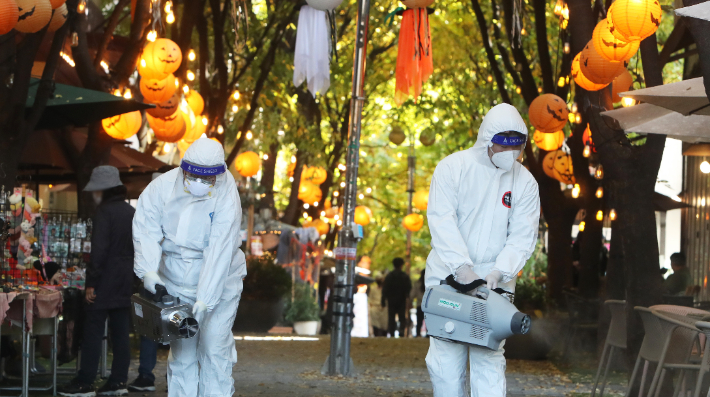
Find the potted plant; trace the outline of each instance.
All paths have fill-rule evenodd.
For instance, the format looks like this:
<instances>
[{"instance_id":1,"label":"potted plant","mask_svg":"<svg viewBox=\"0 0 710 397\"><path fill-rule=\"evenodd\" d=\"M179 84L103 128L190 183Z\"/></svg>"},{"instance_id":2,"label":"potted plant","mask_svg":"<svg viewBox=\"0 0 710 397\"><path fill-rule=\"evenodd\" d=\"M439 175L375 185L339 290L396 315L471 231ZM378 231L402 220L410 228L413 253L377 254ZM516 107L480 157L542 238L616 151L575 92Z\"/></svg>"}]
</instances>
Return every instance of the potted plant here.
<instances>
[{"instance_id":1,"label":"potted plant","mask_svg":"<svg viewBox=\"0 0 710 397\"><path fill-rule=\"evenodd\" d=\"M319 306L314 296L314 292L310 285L305 283L299 283L293 286L294 290L293 301L288 303L285 310L285 318L286 322L293 325L295 332L300 335L316 335L318 330L319 316Z\"/></svg>"},{"instance_id":2,"label":"potted plant","mask_svg":"<svg viewBox=\"0 0 710 397\"><path fill-rule=\"evenodd\" d=\"M260 333L267 332L283 317L284 297L291 289L291 278L288 272L282 267L274 263L274 257L268 253L261 256L251 256L247 258L247 275L243 282L243 290L234 325L232 330L240 332L256 332Z\"/></svg>"}]
</instances>

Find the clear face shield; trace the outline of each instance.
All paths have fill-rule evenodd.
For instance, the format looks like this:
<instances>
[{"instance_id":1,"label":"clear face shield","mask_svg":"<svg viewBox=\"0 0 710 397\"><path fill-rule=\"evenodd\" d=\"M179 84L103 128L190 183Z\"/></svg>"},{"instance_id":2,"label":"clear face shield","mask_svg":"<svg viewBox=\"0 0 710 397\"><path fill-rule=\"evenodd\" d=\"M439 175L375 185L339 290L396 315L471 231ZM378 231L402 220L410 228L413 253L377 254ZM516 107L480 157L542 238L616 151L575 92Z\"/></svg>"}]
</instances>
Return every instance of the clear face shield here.
<instances>
[{"instance_id":1,"label":"clear face shield","mask_svg":"<svg viewBox=\"0 0 710 397\"><path fill-rule=\"evenodd\" d=\"M491 141L488 149L488 153L492 163L498 168L508 171L512 169L514 162L519 159L526 144L527 140L525 135L516 131L508 131L495 134Z\"/></svg>"},{"instance_id":2,"label":"clear face shield","mask_svg":"<svg viewBox=\"0 0 710 397\"><path fill-rule=\"evenodd\" d=\"M207 195L211 195L217 180L217 176L222 174L226 171L226 167L224 164L213 166L205 166L193 164L184 160L183 160L180 167L183 171L184 181L184 186L186 191L197 197L202 197Z\"/></svg>"}]
</instances>

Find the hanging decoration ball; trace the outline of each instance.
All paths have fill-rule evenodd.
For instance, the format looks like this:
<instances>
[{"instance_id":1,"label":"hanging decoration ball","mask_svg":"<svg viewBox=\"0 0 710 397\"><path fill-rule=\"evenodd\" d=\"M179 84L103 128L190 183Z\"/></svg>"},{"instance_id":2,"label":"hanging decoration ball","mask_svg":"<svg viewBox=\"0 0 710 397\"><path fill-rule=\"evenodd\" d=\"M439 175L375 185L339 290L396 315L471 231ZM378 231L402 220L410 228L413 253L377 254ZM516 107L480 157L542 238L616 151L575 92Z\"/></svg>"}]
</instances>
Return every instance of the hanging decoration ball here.
<instances>
[{"instance_id":1,"label":"hanging decoration ball","mask_svg":"<svg viewBox=\"0 0 710 397\"><path fill-rule=\"evenodd\" d=\"M312 221L303 223L302 225L304 228L313 227L317 230L320 236L322 236L326 234L330 231L330 225L322 220L320 219L315 219Z\"/></svg>"},{"instance_id":2,"label":"hanging decoration ball","mask_svg":"<svg viewBox=\"0 0 710 397\"><path fill-rule=\"evenodd\" d=\"M572 166L572 160L570 155L561 150L557 150L547 154L543 160L543 172L549 177L557 180L568 185L573 185L576 183Z\"/></svg>"},{"instance_id":3,"label":"hanging decoration ball","mask_svg":"<svg viewBox=\"0 0 710 397\"><path fill-rule=\"evenodd\" d=\"M245 151L238 155L235 161L235 167L237 171L241 176L246 177L251 177L255 176L258 172L260 168L260 164L261 160L258 154L252 151Z\"/></svg>"},{"instance_id":4,"label":"hanging decoration ball","mask_svg":"<svg viewBox=\"0 0 710 397\"><path fill-rule=\"evenodd\" d=\"M413 213L408 215L403 218L402 224L408 231L415 232L419 231L422 227L424 222L423 215Z\"/></svg>"},{"instance_id":5,"label":"hanging decoration ball","mask_svg":"<svg viewBox=\"0 0 710 397\"><path fill-rule=\"evenodd\" d=\"M68 11L65 4L63 4L53 10L51 18L49 24L48 28L48 32L54 32L63 26L66 21L68 17Z\"/></svg>"},{"instance_id":6,"label":"hanging decoration ball","mask_svg":"<svg viewBox=\"0 0 710 397\"><path fill-rule=\"evenodd\" d=\"M413 197L413 203L414 207L422 211L427 210L428 206L428 204L429 192L425 190L420 190L415 193Z\"/></svg>"},{"instance_id":7,"label":"hanging decoration ball","mask_svg":"<svg viewBox=\"0 0 710 397\"><path fill-rule=\"evenodd\" d=\"M392 130L389 135L389 140L393 143L398 146L402 144L406 138L406 136L403 130L400 126L392 126Z\"/></svg>"},{"instance_id":8,"label":"hanging decoration ball","mask_svg":"<svg viewBox=\"0 0 710 397\"><path fill-rule=\"evenodd\" d=\"M327 178L327 172L324 168L320 167L310 167L304 166L301 176L301 180L303 180L319 185L325 182Z\"/></svg>"},{"instance_id":9,"label":"hanging decoration ball","mask_svg":"<svg viewBox=\"0 0 710 397\"><path fill-rule=\"evenodd\" d=\"M66 0L49 0L51 5L52 9L56 9L60 7L66 3ZM66 11L66 6L65 9Z\"/></svg>"},{"instance_id":10,"label":"hanging decoration ball","mask_svg":"<svg viewBox=\"0 0 710 397\"><path fill-rule=\"evenodd\" d=\"M134 111L110 117L102 120L102 125L106 133L113 138L119 140L124 140L136 134L140 130L142 123L142 117L140 111Z\"/></svg>"},{"instance_id":11,"label":"hanging decoration ball","mask_svg":"<svg viewBox=\"0 0 710 397\"><path fill-rule=\"evenodd\" d=\"M14 28L17 23L19 15L18 5L15 0L0 0L0 35L3 35L9 32Z\"/></svg>"},{"instance_id":12,"label":"hanging decoration ball","mask_svg":"<svg viewBox=\"0 0 710 397\"><path fill-rule=\"evenodd\" d=\"M144 48L138 63L138 72L143 78L156 79L162 80L170 74L175 72L179 67L182 61L182 56L181 51L177 44L171 40L163 38L159 38L152 42L148 42Z\"/></svg>"},{"instance_id":13,"label":"hanging decoration ball","mask_svg":"<svg viewBox=\"0 0 710 397\"><path fill-rule=\"evenodd\" d=\"M555 151L563 145L565 137L564 132L560 130L552 133L545 133L538 131L535 132L533 136L533 142L541 149L547 151Z\"/></svg>"},{"instance_id":14,"label":"hanging decoration ball","mask_svg":"<svg viewBox=\"0 0 710 397\"><path fill-rule=\"evenodd\" d=\"M181 93L179 91L175 91L171 97L167 100L163 102L156 104L156 108L152 108L145 110L148 114L154 117L165 117L170 116L176 113L179 109L182 97Z\"/></svg>"},{"instance_id":15,"label":"hanging decoration ball","mask_svg":"<svg viewBox=\"0 0 710 397\"><path fill-rule=\"evenodd\" d=\"M661 6L658 0L617 0L609 10L607 18L611 23L616 36L624 39L628 41L640 41L654 34L660 25L662 14Z\"/></svg>"},{"instance_id":16,"label":"hanging decoration ball","mask_svg":"<svg viewBox=\"0 0 710 397\"><path fill-rule=\"evenodd\" d=\"M298 195L298 199L310 205L314 205L315 203L320 201L322 197L322 192L317 184L306 181L301 181L299 185Z\"/></svg>"},{"instance_id":17,"label":"hanging decoration ball","mask_svg":"<svg viewBox=\"0 0 710 397\"><path fill-rule=\"evenodd\" d=\"M619 62L628 61L635 55L638 50L640 45L640 41L628 41L620 40L613 35L609 29L609 26L606 20L603 20L598 23L593 32L592 41L594 47L597 53L603 58L609 61Z\"/></svg>"},{"instance_id":18,"label":"hanging decoration ball","mask_svg":"<svg viewBox=\"0 0 710 397\"><path fill-rule=\"evenodd\" d=\"M27 33L35 33L39 31L47 25L52 17L52 7L49 0L16 0L18 11L19 12L15 29L20 32Z\"/></svg>"},{"instance_id":19,"label":"hanging decoration ball","mask_svg":"<svg viewBox=\"0 0 710 397\"><path fill-rule=\"evenodd\" d=\"M573 60L571 66L571 74L577 86L584 89L588 91L598 91L606 87L609 84L597 84L592 82L582 73L580 64L579 60L582 53L578 53Z\"/></svg>"},{"instance_id":20,"label":"hanging decoration ball","mask_svg":"<svg viewBox=\"0 0 710 397\"><path fill-rule=\"evenodd\" d=\"M318 10L323 11L330 11L336 8L341 4L343 0L306 0L307 4L311 7Z\"/></svg>"},{"instance_id":21,"label":"hanging decoration ball","mask_svg":"<svg viewBox=\"0 0 710 397\"><path fill-rule=\"evenodd\" d=\"M190 107L193 111L195 115L202 115L204 108L204 100L202 96L195 90L189 90L187 94L185 94L185 99Z\"/></svg>"},{"instance_id":22,"label":"hanging decoration ball","mask_svg":"<svg viewBox=\"0 0 710 397\"><path fill-rule=\"evenodd\" d=\"M163 80L141 78L139 86L141 92L146 102L157 104L169 100L177 90L178 86L178 80L172 73Z\"/></svg>"},{"instance_id":23,"label":"hanging decoration ball","mask_svg":"<svg viewBox=\"0 0 710 397\"><path fill-rule=\"evenodd\" d=\"M370 209L364 206L357 206L355 209L354 218L354 222L359 225L366 226L371 222L371 213Z\"/></svg>"},{"instance_id":24,"label":"hanging decoration ball","mask_svg":"<svg viewBox=\"0 0 710 397\"><path fill-rule=\"evenodd\" d=\"M534 99L529 108L529 119L531 124L539 131L547 133L552 133L561 130L566 124L568 120L568 111L567 106L564 100L558 96L553 94L543 94Z\"/></svg>"},{"instance_id":25,"label":"hanging decoration ball","mask_svg":"<svg viewBox=\"0 0 710 397\"><path fill-rule=\"evenodd\" d=\"M615 103L619 102L623 99L619 94L630 90L633 84L633 77L628 70L624 70L621 74L614 79L612 83L612 102Z\"/></svg>"},{"instance_id":26,"label":"hanging decoration ball","mask_svg":"<svg viewBox=\"0 0 710 397\"><path fill-rule=\"evenodd\" d=\"M420 134L419 139L422 144L423 145L428 147L429 146L433 145L436 141L436 134L433 130L427 129Z\"/></svg>"},{"instance_id":27,"label":"hanging decoration ball","mask_svg":"<svg viewBox=\"0 0 710 397\"><path fill-rule=\"evenodd\" d=\"M625 70L628 65L627 61L616 62L605 59L597 52L592 44L588 43L585 47L580 56L580 69L584 76L589 79L592 83L599 84L609 84L620 74Z\"/></svg>"},{"instance_id":28,"label":"hanging decoration ball","mask_svg":"<svg viewBox=\"0 0 710 397\"><path fill-rule=\"evenodd\" d=\"M183 117L177 112L164 118L160 117L154 117L147 114L148 122L154 133L157 140L171 143L176 142L182 139L186 133L186 126Z\"/></svg>"},{"instance_id":29,"label":"hanging decoration ball","mask_svg":"<svg viewBox=\"0 0 710 397\"><path fill-rule=\"evenodd\" d=\"M408 8L416 9L419 8L426 8L432 5L435 1L436 0L402 0L402 3Z\"/></svg>"}]
</instances>

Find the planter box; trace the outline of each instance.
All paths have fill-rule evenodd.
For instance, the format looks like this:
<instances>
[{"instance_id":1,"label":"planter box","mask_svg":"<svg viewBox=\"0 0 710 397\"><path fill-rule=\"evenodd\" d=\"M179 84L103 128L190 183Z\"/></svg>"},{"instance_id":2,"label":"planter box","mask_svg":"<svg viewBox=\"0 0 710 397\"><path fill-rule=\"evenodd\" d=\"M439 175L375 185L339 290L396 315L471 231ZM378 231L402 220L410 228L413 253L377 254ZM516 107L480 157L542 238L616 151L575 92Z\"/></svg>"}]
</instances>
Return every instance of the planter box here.
<instances>
[{"instance_id":1,"label":"planter box","mask_svg":"<svg viewBox=\"0 0 710 397\"><path fill-rule=\"evenodd\" d=\"M296 334L301 335L316 335L318 331L319 321L295 321L293 327Z\"/></svg>"},{"instance_id":2,"label":"planter box","mask_svg":"<svg viewBox=\"0 0 710 397\"><path fill-rule=\"evenodd\" d=\"M238 332L266 333L283 318L284 300L272 301L249 300L241 299L233 327L233 331Z\"/></svg>"}]
</instances>

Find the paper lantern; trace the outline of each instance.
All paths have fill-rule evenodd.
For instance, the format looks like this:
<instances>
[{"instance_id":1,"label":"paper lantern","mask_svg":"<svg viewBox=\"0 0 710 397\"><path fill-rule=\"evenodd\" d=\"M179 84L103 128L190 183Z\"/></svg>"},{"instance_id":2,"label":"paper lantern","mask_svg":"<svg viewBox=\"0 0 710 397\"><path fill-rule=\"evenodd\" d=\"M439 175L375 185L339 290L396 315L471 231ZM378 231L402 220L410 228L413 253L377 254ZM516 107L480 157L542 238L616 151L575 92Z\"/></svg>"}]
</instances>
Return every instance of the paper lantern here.
<instances>
[{"instance_id":1,"label":"paper lantern","mask_svg":"<svg viewBox=\"0 0 710 397\"><path fill-rule=\"evenodd\" d=\"M433 4L436 0L402 0L402 3L408 8L416 9L419 8L426 8Z\"/></svg>"},{"instance_id":2,"label":"paper lantern","mask_svg":"<svg viewBox=\"0 0 710 397\"><path fill-rule=\"evenodd\" d=\"M235 167L238 173L244 177L251 177L255 176L258 172L260 168L260 159L257 153L251 151L247 151L239 154L235 161Z\"/></svg>"},{"instance_id":3,"label":"paper lantern","mask_svg":"<svg viewBox=\"0 0 710 397\"><path fill-rule=\"evenodd\" d=\"M625 92L629 91L632 86L633 82L633 77L628 70L624 70L621 74L614 79L612 83L612 102L616 103L621 101L622 99L619 94Z\"/></svg>"},{"instance_id":4,"label":"paper lantern","mask_svg":"<svg viewBox=\"0 0 710 397\"><path fill-rule=\"evenodd\" d=\"M365 226L369 224L371 220L371 212L368 207L362 206L356 206L354 214L354 222L359 225Z\"/></svg>"},{"instance_id":5,"label":"paper lantern","mask_svg":"<svg viewBox=\"0 0 710 397\"><path fill-rule=\"evenodd\" d=\"M311 7L318 10L323 11L329 11L334 9L341 4L343 0L306 0L307 4Z\"/></svg>"},{"instance_id":6,"label":"paper lantern","mask_svg":"<svg viewBox=\"0 0 710 397\"><path fill-rule=\"evenodd\" d=\"M179 151L184 154L189 147L192 143L187 142L183 139L182 139L177 142L177 146Z\"/></svg>"},{"instance_id":7,"label":"paper lantern","mask_svg":"<svg viewBox=\"0 0 710 397\"><path fill-rule=\"evenodd\" d=\"M202 115L204 108L204 100L202 96L198 92L194 90L190 90L186 95L185 93L185 99L190 107L193 111L195 115Z\"/></svg>"},{"instance_id":8,"label":"paper lantern","mask_svg":"<svg viewBox=\"0 0 710 397\"><path fill-rule=\"evenodd\" d=\"M391 133L389 135L389 140L396 145L399 145L403 143L406 137L406 136L403 130L400 126L393 126L392 129Z\"/></svg>"},{"instance_id":9,"label":"paper lantern","mask_svg":"<svg viewBox=\"0 0 710 397\"><path fill-rule=\"evenodd\" d=\"M534 99L529 108L529 119L531 124L539 131L549 133L555 132L561 130L566 124L568 120L568 111L567 106L564 100L558 96L553 94L543 94Z\"/></svg>"},{"instance_id":10,"label":"paper lantern","mask_svg":"<svg viewBox=\"0 0 710 397\"><path fill-rule=\"evenodd\" d=\"M543 171L547 176L569 185L576 183L573 172L571 156L561 150L557 150L547 154L543 160Z\"/></svg>"},{"instance_id":11,"label":"paper lantern","mask_svg":"<svg viewBox=\"0 0 710 397\"><path fill-rule=\"evenodd\" d=\"M627 61L635 55L639 48L640 42L636 41L629 42L621 40L615 37L609 30L607 20L603 20L598 23L593 32L592 41L594 48L599 55L606 60L618 62Z\"/></svg>"},{"instance_id":12,"label":"paper lantern","mask_svg":"<svg viewBox=\"0 0 710 397\"><path fill-rule=\"evenodd\" d=\"M397 106L401 106L411 96L416 104L421 94L423 85L433 73L433 52L428 11L420 6L424 6L428 0L411 0L414 10L411 6L403 12L399 35L397 62L395 70L395 86L394 101Z\"/></svg>"},{"instance_id":13,"label":"paper lantern","mask_svg":"<svg viewBox=\"0 0 710 397\"><path fill-rule=\"evenodd\" d=\"M656 0L617 0L609 10L607 19L611 21L610 31L613 27L616 36L631 41L639 41L654 34L660 25L662 13L660 3Z\"/></svg>"},{"instance_id":14,"label":"paper lantern","mask_svg":"<svg viewBox=\"0 0 710 397\"><path fill-rule=\"evenodd\" d=\"M337 207L332 207L325 210L325 217L329 219L334 219L336 215L339 215L339 208Z\"/></svg>"},{"instance_id":15,"label":"paper lantern","mask_svg":"<svg viewBox=\"0 0 710 397\"><path fill-rule=\"evenodd\" d=\"M310 227L315 227L318 232L320 236L322 236L326 234L330 231L330 225L322 220L320 219L314 219L313 221L304 223L302 226L305 228Z\"/></svg>"},{"instance_id":16,"label":"paper lantern","mask_svg":"<svg viewBox=\"0 0 710 397\"><path fill-rule=\"evenodd\" d=\"M176 113L179 109L182 97L180 91L175 91L171 97L166 101L156 104L156 108L152 108L145 110L148 114L154 117L160 117L164 118L172 115Z\"/></svg>"},{"instance_id":17,"label":"paper lantern","mask_svg":"<svg viewBox=\"0 0 710 397\"><path fill-rule=\"evenodd\" d=\"M418 191L414 194L413 199L413 203L414 207L422 211L427 210L428 206L428 204L429 192L427 191L421 190L423 191Z\"/></svg>"},{"instance_id":18,"label":"paper lantern","mask_svg":"<svg viewBox=\"0 0 710 397\"><path fill-rule=\"evenodd\" d=\"M176 93L178 86L178 79L173 76L175 75L169 74L165 79L159 80L142 78L140 81L140 90L146 102L157 104L168 100Z\"/></svg>"},{"instance_id":19,"label":"paper lantern","mask_svg":"<svg viewBox=\"0 0 710 397\"><path fill-rule=\"evenodd\" d=\"M307 181L302 180L299 185L298 198L309 205L313 205L321 200L322 196L322 192L319 187L315 184Z\"/></svg>"},{"instance_id":20,"label":"paper lantern","mask_svg":"<svg viewBox=\"0 0 710 397\"><path fill-rule=\"evenodd\" d=\"M434 144L436 140L436 134L435 132L428 129L421 133L419 139L422 144L423 145L428 147Z\"/></svg>"},{"instance_id":21,"label":"paper lantern","mask_svg":"<svg viewBox=\"0 0 710 397\"><path fill-rule=\"evenodd\" d=\"M54 9L52 13L52 17L50 20L48 28L48 32L54 32L61 28L66 21L68 17L68 11L65 4L63 4L58 7Z\"/></svg>"},{"instance_id":22,"label":"paper lantern","mask_svg":"<svg viewBox=\"0 0 710 397\"><path fill-rule=\"evenodd\" d=\"M56 9L60 7L65 4L66 0L49 0L51 5L52 9ZM66 11L66 6L65 9Z\"/></svg>"},{"instance_id":23,"label":"paper lantern","mask_svg":"<svg viewBox=\"0 0 710 397\"><path fill-rule=\"evenodd\" d=\"M171 40L163 38L159 38L152 42L148 42L145 47L138 63L138 70L140 75L144 78L161 80L165 78L170 74L175 72L180 66L182 59L181 51L177 44Z\"/></svg>"},{"instance_id":24,"label":"paper lantern","mask_svg":"<svg viewBox=\"0 0 710 397\"><path fill-rule=\"evenodd\" d=\"M620 74L626 69L628 62L626 61L617 62L608 60L602 57L594 48L593 44L588 43L580 55L580 69L584 76L592 82L596 84L609 84Z\"/></svg>"},{"instance_id":25,"label":"paper lantern","mask_svg":"<svg viewBox=\"0 0 710 397\"><path fill-rule=\"evenodd\" d=\"M564 142L565 136L563 131L558 131L551 133L544 133L540 131L536 131L533 136L533 140L536 145L541 149L547 151L554 151L560 148Z\"/></svg>"},{"instance_id":26,"label":"paper lantern","mask_svg":"<svg viewBox=\"0 0 710 397\"><path fill-rule=\"evenodd\" d=\"M408 230L412 232L417 232L422 228L424 220L422 214L415 214L413 213L408 215L403 218L402 225Z\"/></svg>"},{"instance_id":27,"label":"paper lantern","mask_svg":"<svg viewBox=\"0 0 710 397\"><path fill-rule=\"evenodd\" d=\"M148 122L154 133L157 140L170 143L177 142L186 134L186 126L184 120L179 113L176 113L163 118L147 115Z\"/></svg>"},{"instance_id":28,"label":"paper lantern","mask_svg":"<svg viewBox=\"0 0 710 397\"><path fill-rule=\"evenodd\" d=\"M301 181L305 180L315 184L319 185L325 182L327 178L327 172L324 168L320 167L310 167L304 166L301 176Z\"/></svg>"},{"instance_id":29,"label":"paper lantern","mask_svg":"<svg viewBox=\"0 0 710 397\"><path fill-rule=\"evenodd\" d=\"M0 35L3 35L11 31L15 26L18 20L19 13L18 6L15 0L0 0Z\"/></svg>"},{"instance_id":30,"label":"paper lantern","mask_svg":"<svg viewBox=\"0 0 710 397\"><path fill-rule=\"evenodd\" d=\"M142 123L142 117L140 111L134 111L110 117L102 120L102 125L106 133L113 138L119 140L124 140L136 134L140 130Z\"/></svg>"},{"instance_id":31,"label":"paper lantern","mask_svg":"<svg viewBox=\"0 0 710 397\"><path fill-rule=\"evenodd\" d=\"M16 0L19 13L15 27L16 30L25 33L34 33L39 31L47 25L52 17L52 7L49 0Z\"/></svg>"},{"instance_id":32,"label":"paper lantern","mask_svg":"<svg viewBox=\"0 0 710 397\"><path fill-rule=\"evenodd\" d=\"M180 106L180 112L185 120L186 128L185 141L192 143L193 142L201 137L199 129L194 129L196 118L192 110L189 106L186 101L182 100Z\"/></svg>"},{"instance_id":33,"label":"paper lantern","mask_svg":"<svg viewBox=\"0 0 710 397\"><path fill-rule=\"evenodd\" d=\"M609 84L597 84L592 82L581 72L581 68L579 60L582 53L578 53L575 57L572 63L571 68L571 73L576 85L588 91L598 91L602 89Z\"/></svg>"},{"instance_id":34,"label":"paper lantern","mask_svg":"<svg viewBox=\"0 0 710 397\"><path fill-rule=\"evenodd\" d=\"M189 138L192 139L197 139L207 132L207 126L202 122L201 118L198 118L191 130Z\"/></svg>"}]
</instances>

